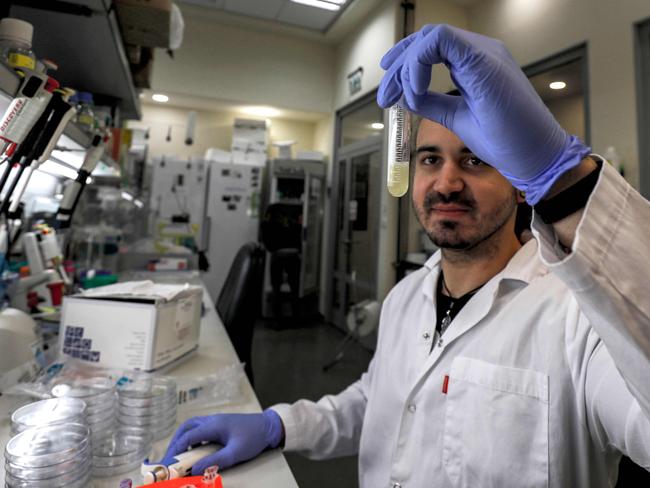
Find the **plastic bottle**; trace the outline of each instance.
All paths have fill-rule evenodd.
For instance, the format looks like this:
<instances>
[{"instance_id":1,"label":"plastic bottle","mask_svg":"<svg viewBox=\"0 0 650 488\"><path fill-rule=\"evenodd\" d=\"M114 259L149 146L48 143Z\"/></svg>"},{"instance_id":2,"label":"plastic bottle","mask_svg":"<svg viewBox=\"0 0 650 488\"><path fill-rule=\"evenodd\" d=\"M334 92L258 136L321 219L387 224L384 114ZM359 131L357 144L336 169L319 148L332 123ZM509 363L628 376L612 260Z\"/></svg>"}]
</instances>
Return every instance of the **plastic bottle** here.
<instances>
[{"instance_id":1,"label":"plastic bottle","mask_svg":"<svg viewBox=\"0 0 650 488\"><path fill-rule=\"evenodd\" d=\"M32 48L33 26L29 23L18 19L10 18L5 18L0 21L0 56L3 62L15 69L23 69L34 70L36 66L36 56Z\"/></svg>"},{"instance_id":2,"label":"plastic bottle","mask_svg":"<svg viewBox=\"0 0 650 488\"><path fill-rule=\"evenodd\" d=\"M93 131L96 127L93 98L91 93L85 92L78 92L76 96L78 105L77 110L76 121L84 130Z\"/></svg>"}]
</instances>

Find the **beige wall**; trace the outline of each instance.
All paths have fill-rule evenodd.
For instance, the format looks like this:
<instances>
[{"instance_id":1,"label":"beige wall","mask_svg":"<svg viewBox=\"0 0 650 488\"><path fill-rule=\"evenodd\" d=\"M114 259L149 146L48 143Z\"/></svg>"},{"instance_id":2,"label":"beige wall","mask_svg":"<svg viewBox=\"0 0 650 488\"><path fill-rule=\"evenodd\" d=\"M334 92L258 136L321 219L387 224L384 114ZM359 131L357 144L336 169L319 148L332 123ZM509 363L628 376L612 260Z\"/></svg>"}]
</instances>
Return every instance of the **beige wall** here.
<instances>
[{"instance_id":1,"label":"beige wall","mask_svg":"<svg viewBox=\"0 0 650 488\"><path fill-rule=\"evenodd\" d=\"M466 9L448 0L418 0L416 3L414 23L415 30L418 30L427 24L436 24L445 23L464 29L468 29L468 19ZM444 93L454 89L448 70L441 66L436 66L433 70L432 78L430 89Z\"/></svg>"},{"instance_id":2,"label":"beige wall","mask_svg":"<svg viewBox=\"0 0 650 488\"><path fill-rule=\"evenodd\" d=\"M634 23L650 16L650 3L646 0L628 0L616 2L612 0L485 0L469 10L469 25L472 30L502 39L521 65L525 65L586 41L588 46L591 141L594 152L601 153L611 144L618 149L626 166L627 176L631 183L638 187L638 155L634 44Z\"/></svg>"},{"instance_id":3,"label":"beige wall","mask_svg":"<svg viewBox=\"0 0 650 488\"><path fill-rule=\"evenodd\" d=\"M215 147L229 152L231 145L234 119L238 117L243 118L256 118L229 112L205 111L197 111L197 121L194 144L190 146L184 144L185 132L188 110L169 106L144 104L142 121L129 123L134 127L150 127L149 156L172 155L183 157L197 156L202 158L208 148ZM280 119L271 119L269 134L270 143L287 140L295 140L298 142L293 146L294 154L298 150L315 150L315 143L316 123L311 122ZM169 143L165 139L170 124L172 128L172 139ZM277 148L269 147L269 156L274 158L277 154Z\"/></svg>"},{"instance_id":4,"label":"beige wall","mask_svg":"<svg viewBox=\"0 0 650 488\"><path fill-rule=\"evenodd\" d=\"M379 62L384 53L394 45L398 35L397 26L401 18L399 2L395 0L385 0L365 23L350 33L336 48L334 105L337 110L374 89L379 85L383 72L379 66ZM364 71L361 91L353 96L349 95L347 75L358 68L362 67Z\"/></svg>"},{"instance_id":5,"label":"beige wall","mask_svg":"<svg viewBox=\"0 0 650 488\"><path fill-rule=\"evenodd\" d=\"M181 5L185 16L185 32L183 46L174 53L174 59L170 59L162 50L157 50L153 72L152 89L156 90L244 103L272 105L284 108L328 113L333 107L334 48L330 45L308 39L221 23L208 15L200 16L192 8Z\"/></svg>"}]
</instances>

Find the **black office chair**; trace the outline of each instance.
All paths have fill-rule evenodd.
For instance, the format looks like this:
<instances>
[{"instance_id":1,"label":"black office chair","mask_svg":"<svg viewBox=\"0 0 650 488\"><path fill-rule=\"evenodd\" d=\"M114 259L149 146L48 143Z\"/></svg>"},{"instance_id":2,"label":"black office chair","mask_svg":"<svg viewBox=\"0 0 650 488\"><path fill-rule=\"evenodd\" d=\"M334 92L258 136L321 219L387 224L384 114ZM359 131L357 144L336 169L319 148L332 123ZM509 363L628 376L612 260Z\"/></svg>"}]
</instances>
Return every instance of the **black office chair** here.
<instances>
[{"instance_id":1,"label":"black office chair","mask_svg":"<svg viewBox=\"0 0 650 488\"><path fill-rule=\"evenodd\" d=\"M251 362L253 331L255 322L261 315L261 309L264 273L265 252L262 246L254 242L248 242L242 246L236 254L218 298L216 307L240 360L245 363L245 371L252 385L253 383L253 374Z\"/></svg>"}]
</instances>

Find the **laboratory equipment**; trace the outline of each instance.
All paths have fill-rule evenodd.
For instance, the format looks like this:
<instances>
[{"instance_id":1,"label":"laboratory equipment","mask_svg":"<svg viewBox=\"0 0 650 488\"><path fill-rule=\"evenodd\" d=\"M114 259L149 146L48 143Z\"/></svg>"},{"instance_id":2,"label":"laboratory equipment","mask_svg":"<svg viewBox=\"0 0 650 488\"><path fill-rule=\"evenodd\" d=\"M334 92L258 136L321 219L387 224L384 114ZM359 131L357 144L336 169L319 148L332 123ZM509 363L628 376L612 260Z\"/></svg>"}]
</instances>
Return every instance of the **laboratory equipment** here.
<instances>
[{"instance_id":1,"label":"laboratory equipment","mask_svg":"<svg viewBox=\"0 0 650 488\"><path fill-rule=\"evenodd\" d=\"M0 20L0 59L14 69L21 69L34 70L36 66L36 56L32 48L33 26L29 23L19 19L6 17Z\"/></svg>"},{"instance_id":2,"label":"laboratory equipment","mask_svg":"<svg viewBox=\"0 0 650 488\"><path fill-rule=\"evenodd\" d=\"M119 426L111 434L92 445L92 467L93 475L97 477L108 477L130 472L138 468L150 454L153 438L149 430L145 428L126 426Z\"/></svg>"},{"instance_id":3,"label":"laboratory equipment","mask_svg":"<svg viewBox=\"0 0 650 488\"><path fill-rule=\"evenodd\" d=\"M142 464L141 471L144 483L150 483L181 478L191 474L193 465L205 457L217 452L219 446L215 444L205 444L176 455L168 465L162 464L150 464L146 462Z\"/></svg>"},{"instance_id":4,"label":"laboratory equipment","mask_svg":"<svg viewBox=\"0 0 650 488\"><path fill-rule=\"evenodd\" d=\"M11 434L15 435L29 428L57 424L86 424L86 404L82 399L62 397L64 398L52 398L31 403L16 410L11 417Z\"/></svg>"},{"instance_id":5,"label":"laboratory equipment","mask_svg":"<svg viewBox=\"0 0 650 488\"><path fill-rule=\"evenodd\" d=\"M105 145L110 138L108 130L94 135L89 149L86 154L83 162L78 171L76 179L67 186L56 215L56 220L59 228L66 228L70 226L73 214L79 201L82 192L85 187L92 172L96 167L104 152Z\"/></svg>"},{"instance_id":6,"label":"laboratory equipment","mask_svg":"<svg viewBox=\"0 0 650 488\"><path fill-rule=\"evenodd\" d=\"M397 104L389 108L389 133L387 187L390 194L395 197L401 197L408 191L409 181L410 145L410 121L408 112Z\"/></svg>"},{"instance_id":7,"label":"laboratory equipment","mask_svg":"<svg viewBox=\"0 0 650 488\"><path fill-rule=\"evenodd\" d=\"M173 431L176 424L177 412L177 397L176 384L173 379L164 377L141 378L120 388L118 392L118 420L121 426L146 429L152 434L154 441L168 436Z\"/></svg>"},{"instance_id":8,"label":"laboratory equipment","mask_svg":"<svg viewBox=\"0 0 650 488\"><path fill-rule=\"evenodd\" d=\"M39 343L36 333L36 324L32 318L22 311L11 308L6 308L0 314L0 344L6 344L12 346L4 348L0 357L0 394L8 388L16 384L23 379L29 379L37 373L39 366L36 360L34 345Z\"/></svg>"},{"instance_id":9,"label":"laboratory equipment","mask_svg":"<svg viewBox=\"0 0 650 488\"><path fill-rule=\"evenodd\" d=\"M5 486L9 488L76 488L86 487L90 481L91 451L88 426L81 424L57 424L27 429L10 439L5 448Z\"/></svg>"},{"instance_id":10,"label":"laboratory equipment","mask_svg":"<svg viewBox=\"0 0 650 488\"><path fill-rule=\"evenodd\" d=\"M325 187L325 166L321 161L289 159L275 159L270 161L268 172L267 195L264 213L270 204L277 204L295 209L293 213L299 216L301 242L299 250L300 268L297 295L301 300L309 296L315 297L319 287L319 279L324 197ZM263 311L264 316L273 315L270 305L272 301L271 268L272 256L268 255L265 276Z\"/></svg>"},{"instance_id":11,"label":"laboratory equipment","mask_svg":"<svg viewBox=\"0 0 650 488\"><path fill-rule=\"evenodd\" d=\"M53 386L51 392L54 397L58 398L69 397L83 400L87 406L86 415L87 423L90 429L90 434L93 441L98 441L110 435L115 424L116 402L116 388L113 381L105 377L98 376L62 382Z\"/></svg>"},{"instance_id":12,"label":"laboratory equipment","mask_svg":"<svg viewBox=\"0 0 650 488\"><path fill-rule=\"evenodd\" d=\"M209 180L207 188L207 204L205 208L205 238L204 247L211 267L200 275L213 300L217 301L231 265L239 249L247 242L257 241L259 222L259 210L263 171L260 167L212 161L208 161L209 171Z\"/></svg>"}]
</instances>

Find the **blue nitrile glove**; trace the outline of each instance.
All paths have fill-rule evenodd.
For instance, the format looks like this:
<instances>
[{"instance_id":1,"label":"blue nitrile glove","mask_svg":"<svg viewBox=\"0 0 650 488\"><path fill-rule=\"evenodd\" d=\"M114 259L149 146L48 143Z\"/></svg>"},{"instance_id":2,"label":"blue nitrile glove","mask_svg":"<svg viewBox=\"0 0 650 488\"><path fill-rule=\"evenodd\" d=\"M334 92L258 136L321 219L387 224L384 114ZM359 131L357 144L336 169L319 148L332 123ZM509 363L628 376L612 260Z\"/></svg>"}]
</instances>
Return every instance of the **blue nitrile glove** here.
<instances>
[{"instance_id":1,"label":"blue nitrile glove","mask_svg":"<svg viewBox=\"0 0 650 488\"><path fill-rule=\"evenodd\" d=\"M281 419L275 411L268 409L260 414L220 414L192 418L183 423L175 433L169 445L162 463L178 454L186 451L188 447L206 442L211 442L224 446L215 453L202 459L192 467L192 475L201 475L207 467L215 465L221 469L225 469L236 464L252 459L268 448L277 448L284 438L284 431Z\"/></svg>"},{"instance_id":2,"label":"blue nitrile glove","mask_svg":"<svg viewBox=\"0 0 650 488\"><path fill-rule=\"evenodd\" d=\"M499 170L514 186L526 192L528 202L535 205L563 173L579 164L582 159L590 153L590 148L577 138L566 133L546 107L516 62L500 41L443 24L428 25L396 44L381 60L381 67L386 71L379 88L377 99L380 106L387 108L398 102L410 111L441 124L458 135L476 155ZM462 96L452 96L428 91L431 78L431 66L443 62L450 71L452 79Z\"/></svg>"}]
</instances>

